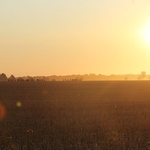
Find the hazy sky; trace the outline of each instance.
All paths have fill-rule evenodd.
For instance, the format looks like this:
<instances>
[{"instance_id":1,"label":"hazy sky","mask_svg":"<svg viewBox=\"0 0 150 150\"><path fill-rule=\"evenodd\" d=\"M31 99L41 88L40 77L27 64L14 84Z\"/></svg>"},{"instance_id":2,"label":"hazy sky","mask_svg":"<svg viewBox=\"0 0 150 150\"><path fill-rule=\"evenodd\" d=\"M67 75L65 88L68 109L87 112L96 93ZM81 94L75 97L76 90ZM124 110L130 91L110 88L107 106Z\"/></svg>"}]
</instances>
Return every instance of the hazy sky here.
<instances>
[{"instance_id":1,"label":"hazy sky","mask_svg":"<svg viewBox=\"0 0 150 150\"><path fill-rule=\"evenodd\" d=\"M26 1L18 0L1 0L0 3L0 73L5 72L8 76L13 73L15 76L30 75L46 75L85 74L92 73L99 74L113 74L136 73L143 71L150 73L150 0L24 0Z\"/></svg>"}]
</instances>

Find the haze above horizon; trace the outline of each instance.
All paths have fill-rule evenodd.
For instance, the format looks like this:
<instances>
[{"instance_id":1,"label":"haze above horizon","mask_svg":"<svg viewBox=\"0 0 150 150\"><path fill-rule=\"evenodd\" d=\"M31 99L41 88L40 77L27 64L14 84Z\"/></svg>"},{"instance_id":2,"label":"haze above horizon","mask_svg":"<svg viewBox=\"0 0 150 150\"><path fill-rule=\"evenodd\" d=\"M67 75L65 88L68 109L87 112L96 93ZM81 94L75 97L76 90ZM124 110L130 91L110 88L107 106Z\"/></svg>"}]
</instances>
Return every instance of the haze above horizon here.
<instances>
[{"instance_id":1,"label":"haze above horizon","mask_svg":"<svg viewBox=\"0 0 150 150\"><path fill-rule=\"evenodd\" d=\"M2 0L0 3L0 72L3 72L9 75L13 74L17 76L29 75L33 76L38 75L38 76L43 75L47 76L49 75L86 74L90 73L101 74L116 74L139 73L143 71L150 73L150 18L150 1L148 0L140 1L142 0L128 0L124 1L114 0L65 0L31 0L22 1L18 0Z\"/></svg>"}]
</instances>

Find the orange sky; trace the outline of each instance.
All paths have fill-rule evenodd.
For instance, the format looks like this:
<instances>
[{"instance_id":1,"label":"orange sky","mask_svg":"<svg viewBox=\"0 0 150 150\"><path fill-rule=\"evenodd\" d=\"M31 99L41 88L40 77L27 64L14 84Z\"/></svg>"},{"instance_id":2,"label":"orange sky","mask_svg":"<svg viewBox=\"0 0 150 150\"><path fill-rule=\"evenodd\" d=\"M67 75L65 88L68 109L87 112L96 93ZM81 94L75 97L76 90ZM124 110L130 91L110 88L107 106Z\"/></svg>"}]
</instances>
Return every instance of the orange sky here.
<instances>
[{"instance_id":1,"label":"orange sky","mask_svg":"<svg viewBox=\"0 0 150 150\"><path fill-rule=\"evenodd\" d=\"M135 73L139 73L143 70L150 74L150 1L132 0L121 1L119 0L73 0L57 0L53 1L47 0L32 0L32 2L28 0L24 1L16 0L8 0L6 1L0 1L0 72L4 72L8 75L13 74L17 76L28 75L49 75L84 74L88 73L103 74L114 74Z\"/></svg>"}]
</instances>

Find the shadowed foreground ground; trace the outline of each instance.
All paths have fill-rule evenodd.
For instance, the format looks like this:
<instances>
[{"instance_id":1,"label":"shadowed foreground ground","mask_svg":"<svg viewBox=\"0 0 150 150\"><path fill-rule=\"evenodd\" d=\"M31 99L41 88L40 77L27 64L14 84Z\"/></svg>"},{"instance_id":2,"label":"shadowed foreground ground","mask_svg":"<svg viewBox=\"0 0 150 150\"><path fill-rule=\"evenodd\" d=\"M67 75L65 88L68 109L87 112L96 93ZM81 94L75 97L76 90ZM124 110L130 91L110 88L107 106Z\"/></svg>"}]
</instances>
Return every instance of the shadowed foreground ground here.
<instances>
[{"instance_id":1,"label":"shadowed foreground ground","mask_svg":"<svg viewBox=\"0 0 150 150\"><path fill-rule=\"evenodd\" d=\"M145 150L150 149L150 82L146 81L114 81L110 82L0 82L0 150ZM16 106L17 101L22 103L21 107Z\"/></svg>"}]
</instances>

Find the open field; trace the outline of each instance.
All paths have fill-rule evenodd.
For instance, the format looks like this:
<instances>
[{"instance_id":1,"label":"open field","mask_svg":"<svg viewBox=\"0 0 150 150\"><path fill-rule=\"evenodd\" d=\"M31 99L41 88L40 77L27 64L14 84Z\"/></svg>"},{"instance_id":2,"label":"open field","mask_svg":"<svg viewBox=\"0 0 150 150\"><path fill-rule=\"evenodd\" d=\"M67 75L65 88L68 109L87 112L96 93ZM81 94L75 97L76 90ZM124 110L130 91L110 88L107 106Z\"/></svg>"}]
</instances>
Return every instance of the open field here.
<instances>
[{"instance_id":1,"label":"open field","mask_svg":"<svg viewBox=\"0 0 150 150\"><path fill-rule=\"evenodd\" d=\"M150 81L112 81L107 82L103 81L104 82L0 82L0 150L146 150L150 149Z\"/></svg>"}]
</instances>

